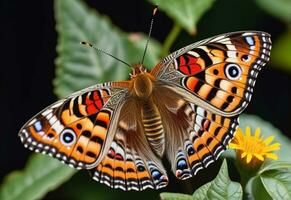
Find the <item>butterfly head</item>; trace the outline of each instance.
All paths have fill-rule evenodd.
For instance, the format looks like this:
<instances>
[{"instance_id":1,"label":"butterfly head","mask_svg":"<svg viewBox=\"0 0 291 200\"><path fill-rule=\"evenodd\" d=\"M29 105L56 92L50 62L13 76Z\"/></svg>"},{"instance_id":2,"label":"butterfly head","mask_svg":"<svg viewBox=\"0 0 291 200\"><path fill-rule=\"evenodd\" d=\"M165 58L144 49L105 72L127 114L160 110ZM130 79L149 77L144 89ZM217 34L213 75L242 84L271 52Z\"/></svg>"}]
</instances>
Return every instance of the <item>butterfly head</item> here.
<instances>
[{"instance_id":1,"label":"butterfly head","mask_svg":"<svg viewBox=\"0 0 291 200\"><path fill-rule=\"evenodd\" d=\"M138 74L142 74L147 72L147 71L142 64L136 64L132 66L132 73L130 73L130 77L133 78L135 78Z\"/></svg>"}]
</instances>

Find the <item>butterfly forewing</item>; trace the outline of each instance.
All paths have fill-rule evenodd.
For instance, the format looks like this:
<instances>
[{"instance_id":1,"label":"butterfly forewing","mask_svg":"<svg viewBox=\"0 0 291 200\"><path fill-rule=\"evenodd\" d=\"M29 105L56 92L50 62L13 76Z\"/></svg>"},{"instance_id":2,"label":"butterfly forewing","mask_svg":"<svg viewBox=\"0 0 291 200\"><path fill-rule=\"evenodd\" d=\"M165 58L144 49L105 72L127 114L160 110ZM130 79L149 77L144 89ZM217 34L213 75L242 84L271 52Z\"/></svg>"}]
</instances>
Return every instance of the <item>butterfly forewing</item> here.
<instances>
[{"instance_id":1,"label":"butterfly forewing","mask_svg":"<svg viewBox=\"0 0 291 200\"><path fill-rule=\"evenodd\" d=\"M188 46L175 52L163 60L151 73L165 81L176 85L183 88L190 99L192 98L193 103L199 103L202 107L206 107L217 114L232 116L239 114L247 106L250 101L257 76L262 66L264 66L269 59L271 46L270 35L262 32L236 32L214 37Z\"/></svg>"},{"instance_id":2,"label":"butterfly forewing","mask_svg":"<svg viewBox=\"0 0 291 200\"><path fill-rule=\"evenodd\" d=\"M118 117L124 96L128 88L111 87L110 84L103 84L88 88L82 91L76 93L63 100L59 101L45 109L38 114L27 123L23 127L20 131L19 136L26 147L37 152L48 154L75 168L91 168L100 157L101 159L106 146L110 144L113 138L116 126L116 121Z\"/></svg>"}]
</instances>

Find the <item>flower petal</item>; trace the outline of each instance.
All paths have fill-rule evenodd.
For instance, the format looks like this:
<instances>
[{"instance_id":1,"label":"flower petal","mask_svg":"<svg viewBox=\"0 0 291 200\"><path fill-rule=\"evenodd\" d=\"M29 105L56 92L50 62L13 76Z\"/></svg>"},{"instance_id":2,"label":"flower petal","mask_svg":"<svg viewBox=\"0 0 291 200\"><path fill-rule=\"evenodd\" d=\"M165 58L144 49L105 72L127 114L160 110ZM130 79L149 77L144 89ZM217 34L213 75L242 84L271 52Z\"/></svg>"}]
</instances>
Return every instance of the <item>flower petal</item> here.
<instances>
[{"instance_id":1,"label":"flower petal","mask_svg":"<svg viewBox=\"0 0 291 200\"><path fill-rule=\"evenodd\" d=\"M243 143L244 139L244 136L241 128L238 128L235 133L235 139L233 139L237 142L235 143Z\"/></svg>"},{"instance_id":2,"label":"flower petal","mask_svg":"<svg viewBox=\"0 0 291 200\"><path fill-rule=\"evenodd\" d=\"M241 155L241 158L244 158L247 154L247 152L243 152Z\"/></svg>"},{"instance_id":3,"label":"flower petal","mask_svg":"<svg viewBox=\"0 0 291 200\"><path fill-rule=\"evenodd\" d=\"M243 147L240 145L232 143L231 142L228 146L230 149L243 150Z\"/></svg>"},{"instance_id":4,"label":"flower petal","mask_svg":"<svg viewBox=\"0 0 291 200\"><path fill-rule=\"evenodd\" d=\"M263 142L264 144L268 145L274 140L275 136L270 136L266 138Z\"/></svg>"},{"instance_id":5,"label":"flower petal","mask_svg":"<svg viewBox=\"0 0 291 200\"><path fill-rule=\"evenodd\" d=\"M229 144L229 148L234 149L236 149L238 157L238 159L246 159L245 163L249 164L252 160L254 155L256 161L263 161L267 158L277 160L279 156L272 152L272 151L280 149L280 143L278 143L270 144L274 141L274 136L270 136L264 139L261 136L261 130L258 126L255 131L253 135L252 136L251 129L249 126L247 126L244 133L242 129L238 128L235 133L235 139Z\"/></svg>"},{"instance_id":6,"label":"flower petal","mask_svg":"<svg viewBox=\"0 0 291 200\"><path fill-rule=\"evenodd\" d=\"M260 137L261 129L258 127L255 132L255 138L259 139Z\"/></svg>"},{"instance_id":7,"label":"flower petal","mask_svg":"<svg viewBox=\"0 0 291 200\"><path fill-rule=\"evenodd\" d=\"M256 153L254 153L254 156L258 159L262 161L264 161L264 157L260 154Z\"/></svg>"},{"instance_id":8,"label":"flower petal","mask_svg":"<svg viewBox=\"0 0 291 200\"><path fill-rule=\"evenodd\" d=\"M267 152L266 157L274 160L278 160L278 155L273 153L268 153Z\"/></svg>"},{"instance_id":9,"label":"flower petal","mask_svg":"<svg viewBox=\"0 0 291 200\"><path fill-rule=\"evenodd\" d=\"M246 128L246 137L250 137L251 135L251 129L248 125Z\"/></svg>"},{"instance_id":10,"label":"flower petal","mask_svg":"<svg viewBox=\"0 0 291 200\"><path fill-rule=\"evenodd\" d=\"M237 149L239 146L238 145L234 143L231 143L227 146L231 149Z\"/></svg>"},{"instance_id":11,"label":"flower petal","mask_svg":"<svg viewBox=\"0 0 291 200\"><path fill-rule=\"evenodd\" d=\"M249 163L250 163L250 162L252 158L252 154L248 153L250 154L247 154L247 157L246 162Z\"/></svg>"},{"instance_id":12,"label":"flower petal","mask_svg":"<svg viewBox=\"0 0 291 200\"><path fill-rule=\"evenodd\" d=\"M264 153L271 152L269 151L279 150L280 148L280 143L275 143L269 146L266 146L263 150Z\"/></svg>"}]
</instances>

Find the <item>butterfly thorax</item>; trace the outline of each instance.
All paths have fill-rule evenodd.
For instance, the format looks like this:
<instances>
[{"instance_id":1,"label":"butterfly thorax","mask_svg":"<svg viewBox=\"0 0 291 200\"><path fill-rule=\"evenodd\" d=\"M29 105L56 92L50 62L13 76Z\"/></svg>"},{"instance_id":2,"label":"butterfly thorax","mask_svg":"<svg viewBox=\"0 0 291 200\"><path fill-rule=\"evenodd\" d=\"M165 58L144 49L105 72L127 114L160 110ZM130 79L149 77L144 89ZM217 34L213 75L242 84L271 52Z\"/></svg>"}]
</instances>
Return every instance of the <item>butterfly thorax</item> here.
<instances>
[{"instance_id":1,"label":"butterfly thorax","mask_svg":"<svg viewBox=\"0 0 291 200\"><path fill-rule=\"evenodd\" d=\"M146 136L148 142L151 147L158 156L162 157L165 147L165 142L164 131L161 119L160 113L152 97L154 88L155 86L156 78L145 70L145 68L141 65L136 65L133 70L133 74L131 76L131 93L132 97L136 99L141 109L142 125L143 123L144 132Z\"/></svg>"},{"instance_id":2,"label":"butterfly thorax","mask_svg":"<svg viewBox=\"0 0 291 200\"><path fill-rule=\"evenodd\" d=\"M131 75L131 93L133 97L136 97L140 99L144 99L145 100L149 98L152 93L154 84L155 80L156 81L154 76L153 76L149 73L146 70L142 65L138 64L139 65L135 65L133 69L133 73Z\"/></svg>"}]
</instances>

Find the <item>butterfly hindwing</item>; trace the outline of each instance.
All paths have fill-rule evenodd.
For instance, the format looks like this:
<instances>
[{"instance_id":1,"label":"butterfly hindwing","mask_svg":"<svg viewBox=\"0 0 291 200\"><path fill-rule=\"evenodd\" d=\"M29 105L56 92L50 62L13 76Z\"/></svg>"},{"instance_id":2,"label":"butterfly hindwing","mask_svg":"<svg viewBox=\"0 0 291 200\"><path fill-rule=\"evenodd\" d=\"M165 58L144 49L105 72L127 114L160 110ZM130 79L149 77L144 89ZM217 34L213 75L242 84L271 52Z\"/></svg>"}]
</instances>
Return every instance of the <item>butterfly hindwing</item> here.
<instances>
[{"instance_id":1,"label":"butterfly hindwing","mask_svg":"<svg viewBox=\"0 0 291 200\"><path fill-rule=\"evenodd\" d=\"M167 57L153 69L152 73L160 79L164 81L181 87L190 93L187 96L194 102L213 111L224 115L233 116L239 114L248 104L250 100L258 73L269 59L271 46L270 34L260 32L235 32L218 36L195 43L177 51ZM183 94L186 91L181 90Z\"/></svg>"},{"instance_id":2,"label":"butterfly hindwing","mask_svg":"<svg viewBox=\"0 0 291 200\"><path fill-rule=\"evenodd\" d=\"M205 168L211 163L215 161L218 157L226 148L233 136L238 124L237 116L227 117L215 114L208 110L184 99L184 98L171 87L171 89L164 84L158 85L158 92L154 92L154 100L160 111L164 126L165 136L167 138L166 143L166 155L170 162L174 173L179 179L186 179L195 175L200 169ZM159 100L163 98L163 102Z\"/></svg>"},{"instance_id":3,"label":"butterfly hindwing","mask_svg":"<svg viewBox=\"0 0 291 200\"><path fill-rule=\"evenodd\" d=\"M112 132L115 126L116 116L119 115L122 99L127 89L122 87L114 87L109 83L94 86L73 94L70 96L53 104L42 111L25 124L20 131L19 135L25 147L35 151L50 155L71 166L77 168L91 168L102 155L107 143L110 143L114 136Z\"/></svg>"},{"instance_id":4,"label":"butterfly hindwing","mask_svg":"<svg viewBox=\"0 0 291 200\"><path fill-rule=\"evenodd\" d=\"M106 156L96 168L91 170L94 181L95 180L105 184L113 188L119 188L125 190L134 190L139 191L144 190L147 188L158 189L166 186L168 182L167 174L160 160L153 152L148 144L144 134L141 122L140 109L134 100L127 100L121 111L120 117L118 121L119 123L115 136Z\"/></svg>"},{"instance_id":5,"label":"butterfly hindwing","mask_svg":"<svg viewBox=\"0 0 291 200\"><path fill-rule=\"evenodd\" d=\"M193 125L192 129L188 130L189 138L186 139L184 145L184 149L187 160L186 160L191 170L191 175L195 175L200 169L205 168L210 164L215 161L224 150L226 150L227 146L233 137L236 129L238 125L237 117L224 117L210 112L192 103L188 103L182 108L187 115L191 116L191 125ZM179 165L178 152L176 158L177 161L176 170L179 170L182 175L183 170Z\"/></svg>"}]
</instances>

